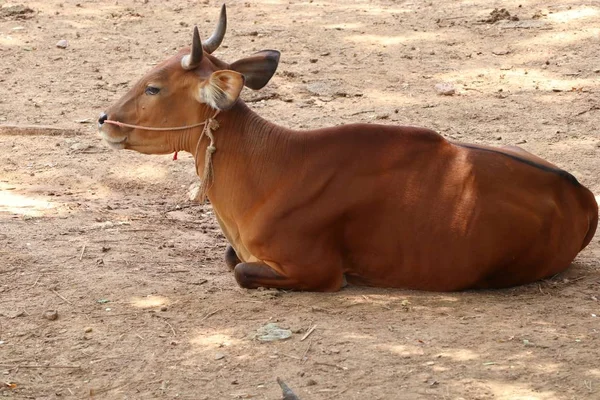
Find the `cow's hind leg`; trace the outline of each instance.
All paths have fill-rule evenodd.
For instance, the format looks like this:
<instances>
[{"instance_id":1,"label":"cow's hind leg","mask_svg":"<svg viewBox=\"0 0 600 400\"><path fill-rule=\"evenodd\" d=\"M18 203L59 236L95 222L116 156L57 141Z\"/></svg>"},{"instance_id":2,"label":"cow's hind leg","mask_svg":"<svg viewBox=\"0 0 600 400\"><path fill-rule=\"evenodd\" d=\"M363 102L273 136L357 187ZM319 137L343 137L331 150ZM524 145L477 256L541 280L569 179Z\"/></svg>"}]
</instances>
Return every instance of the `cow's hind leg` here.
<instances>
[{"instance_id":1,"label":"cow's hind leg","mask_svg":"<svg viewBox=\"0 0 600 400\"><path fill-rule=\"evenodd\" d=\"M241 287L250 289L254 289L259 287L295 290L320 291L336 291L340 289L343 283L344 278L342 273L335 273L328 276L319 276L319 274L299 274L296 276L285 276L276 271L266 264L262 263L239 263L234 270L236 280Z\"/></svg>"},{"instance_id":2,"label":"cow's hind leg","mask_svg":"<svg viewBox=\"0 0 600 400\"><path fill-rule=\"evenodd\" d=\"M225 262L228 267L231 271L233 271L237 264L241 263L241 261L237 255L237 254L234 248L230 245L228 245L226 249L224 259L225 257Z\"/></svg>"}]
</instances>

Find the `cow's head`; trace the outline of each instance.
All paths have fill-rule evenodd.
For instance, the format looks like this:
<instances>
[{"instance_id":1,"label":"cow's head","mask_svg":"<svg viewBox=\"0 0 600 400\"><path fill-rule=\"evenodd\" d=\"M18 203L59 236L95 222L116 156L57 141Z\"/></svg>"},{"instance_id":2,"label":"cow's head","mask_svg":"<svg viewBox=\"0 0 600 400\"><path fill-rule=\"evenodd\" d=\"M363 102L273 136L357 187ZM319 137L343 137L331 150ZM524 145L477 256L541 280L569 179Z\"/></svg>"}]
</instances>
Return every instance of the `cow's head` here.
<instances>
[{"instance_id":1,"label":"cow's head","mask_svg":"<svg viewBox=\"0 0 600 400\"><path fill-rule=\"evenodd\" d=\"M196 26L193 32L193 43L191 49L186 49L161 63L147 73L120 100L101 115L98 122L101 135L110 146L117 149L130 149L149 154L165 154L186 148L186 141L190 140L190 130L174 131L159 131L147 130L139 127L148 127L161 128L191 125L204 121L217 110L228 110L235 104L244 85L256 91L266 85L275 72L279 59L279 51L265 50L230 64L222 61L211 55L222 42L227 25L225 4L223 5L217 28L211 37L202 43ZM108 120L139 126L138 128L118 126L111 123L104 123Z\"/></svg>"}]
</instances>

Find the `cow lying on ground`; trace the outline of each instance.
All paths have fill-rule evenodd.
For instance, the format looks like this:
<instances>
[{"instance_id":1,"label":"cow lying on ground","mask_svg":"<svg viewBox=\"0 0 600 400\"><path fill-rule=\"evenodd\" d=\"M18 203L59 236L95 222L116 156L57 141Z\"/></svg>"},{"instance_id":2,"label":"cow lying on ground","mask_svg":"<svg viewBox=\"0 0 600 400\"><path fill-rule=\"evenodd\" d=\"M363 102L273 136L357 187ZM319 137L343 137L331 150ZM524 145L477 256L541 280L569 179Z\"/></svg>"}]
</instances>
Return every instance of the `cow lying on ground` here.
<instances>
[{"instance_id":1,"label":"cow lying on ground","mask_svg":"<svg viewBox=\"0 0 600 400\"><path fill-rule=\"evenodd\" d=\"M562 272L592 239L598 222L598 207L593 195L569 173L517 147L496 148L448 141L431 130L414 127L355 124L300 132L275 125L259 117L238 98L244 85L257 90L267 84L277 68L280 52L267 50L229 64L212 56L225 32L225 8L215 33L202 45L196 28L191 46L153 68L99 120L101 134L111 147L151 154L165 154L180 151L191 152L218 221L231 246L226 253L227 264L233 269L237 282L244 288L268 287L301 290L336 291L347 281L353 284L444 291L478 288L496 288L527 283Z\"/></svg>"}]
</instances>

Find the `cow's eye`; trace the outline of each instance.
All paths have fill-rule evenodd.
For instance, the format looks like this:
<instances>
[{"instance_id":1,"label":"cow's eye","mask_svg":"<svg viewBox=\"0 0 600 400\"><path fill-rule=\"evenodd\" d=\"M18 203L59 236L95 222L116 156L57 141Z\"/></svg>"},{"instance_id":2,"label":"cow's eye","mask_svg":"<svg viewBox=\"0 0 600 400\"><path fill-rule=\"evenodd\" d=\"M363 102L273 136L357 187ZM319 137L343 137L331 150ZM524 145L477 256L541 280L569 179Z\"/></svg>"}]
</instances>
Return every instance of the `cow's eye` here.
<instances>
[{"instance_id":1,"label":"cow's eye","mask_svg":"<svg viewBox=\"0 0 600 400\"><path fill-rule=\"evenodd\" d=\"M152 86L147 86L145 90L145 94L150 95L155 95L159 93L160 92L160 88Z\"/></svg>"}]
</instances>

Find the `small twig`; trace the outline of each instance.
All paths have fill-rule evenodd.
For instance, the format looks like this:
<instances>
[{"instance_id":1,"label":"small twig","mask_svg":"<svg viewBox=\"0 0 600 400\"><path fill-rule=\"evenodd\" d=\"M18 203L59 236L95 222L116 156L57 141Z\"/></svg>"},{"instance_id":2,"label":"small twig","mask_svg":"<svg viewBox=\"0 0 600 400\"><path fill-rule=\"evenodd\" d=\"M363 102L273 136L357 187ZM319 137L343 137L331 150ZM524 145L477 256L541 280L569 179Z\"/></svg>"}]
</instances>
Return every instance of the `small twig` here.
<instances>
[{"instance_id":1,"label":"small twig","mask_svg":"<svg viewBox=\"0 0 600 400\"><path fill-rule=\"evenodd\" d=\"M222 308L220 309L218 309L209 313L202 318L199 322L201 322L207 319L215 314L220 311L224 309Z\"/></svg>"},{"instance_id":2,"label":"small twig","mask_svg":"<svg viewBox=\"0 0 600 400\"><path fill-rule=\"evenodd\" d=\"M52 365L31 365L11 364L0 364L0 367L7 368L28 368L32 369L37 368L61 369L81 369L81 366L74 366Z\"/></svg>"},{"instance_id":3,"label":"small twig","mask_svg":"<svg viewBox=\"0 0 600 400\"><path fill-rule=\"evenodd\" d=\"M164 321L170 328L171 329L174 336L177 336L175 330L171 324L165 319Z\"/></svg>"},{"instance_id":4,"label":"small twig","mask_svg":"<svg viewBox=\"0 0 600 400\"><path fill-rule=\"evenodd\" d=\"M322 362L315 362L316 365L320 365L332 367L337 368L337 369L345 371L349 369L347 367L339 366L339 365Z\"/></svg>"},{"instance_id":5,"label":"small twig","mask_svg":"<svg viewBox=\"0 0 600 400\"><path fill-rule=\"evenodd\" d=\"M30 287L34 288L36 286L42 275L39 275L32 286Z\"/></svg>"},{"instance_id":6,"label":"small twig","mask_svg":"<svg viewBox=\"0 0 600 400\"><path fill-rule=\"evenodd\" d=\"M50 289L51 291L52 292L67 303L71 305L73 305L73 303L68 300L56 291L52 289Z\"/></svg>"},{"instance_id":7,"label":"small twig","mask_svg":"<svg viewBox=\"0 0 600 400\"><path fill-rule=\"evenodd\" d=\"M123 356L121 355L119 356L108 357L96 359L89 361L90 364L94 364L99 363L105 361L117 359L123 359ZM129 361L140 360L138 359L130 359Z\"/></svg>"},{"instance_id":8,"label":"small twig","mask_svg":"<svg viewBox=\"0 0 600 400\"><path fill-rule=\"evenodd\" d=\"M12 269L0 271L0 274L8 273L18 270L18 268L12 268Z\"/></svg>"},{"instance_id":9,"label":"small twig","mask_svg":"<svg viewBox=\"0 0 600 400\"><path fill-rule=\"evenodd\" d=\"M354 116L367 113L375 112L375 110L363 110L365 111L360 111L350 114L350 116Z\"/></svg>"},{"instance_id":10,"label":"small twig","mask_svg":"<svg viewBox=\"0 0 600 400\"><path fill-rule=\"evenodd\" d=\"M96 389L90 388L89 393L90 397L94 397L92 396L97 395L110 391L128 386L129 385L134 382L128 382L126 383L107 388L103 389Z\"/></svg>"},{"instance_id":11,"label":"small twig","mask_svg":"<svg viewBox=\"0 0 600 400\"><path fill-rule=\"evenodd\" d=\"M542 289L541 284L538 284L538 286L540 293L544 295L546 294Z\"/></svg>"},{"instance_id":12,"label":"small twig","mask_svg":"<svg viewBox=\"0 0 600 400\"><path fill-rule=\"evenodd\" d=\"M300 341L303 341L311 335L315 329L316 329L317 325L315 325L311 328L310 328L308 332L302 337Z\"/></svg>"},{"instance_id":13,"label":"small twig","mask_svg":"<svg viewBox=\"0 0 600 400\"><path fill-rule=\"evenodd\" d=\"M92 315L92 317L98 317L102 318L109 317L113 317L129 315L136 315L140 313L140 311L131 311L133 312L114 313L115 314L109 313Z\"/></svg>"},{"instance_id":14,"label":"small twig","mask_svg":"<svg viewBox=\"0 0 600 400\"><path fill-rule=\"evenodd\" d=\"M301 362L306 362L307 358L306 357L311 347L312 343L312 337L311 339L303 354L301 360L303 361Z\"/></svg>"},{"instance_id":15,"label":"small twig","mask_svg":"<svg viewBox=\"0 0 600 400\"><path fill-rule=\"evenodd\" d=\"M278 353L280 354L287 357L297 360L301 360L301 358L296 356L284 353Z\"/></svg>"},{"instance_id":16,"label":"small twig","mask_svg":"<svg viewBox=\"0 0 600 400\"><path fill-rule=\"evenodd\" d=\"M347 388L334 394L330 396L325 398L324 400L332 399L341 395L346 392L349 388Z\"/></svg>"},{"instance_id":17,"label":"small twig","mask_svg":"<svg viewBox=\"0 0 600 400\"><path fill-rule=\"evenodd\" d=\"M597 105L593 105L592 107L582 111L574 115L574 117L576 117L584 114L591 111L600 109L600 107Z\"/></svg>"},{"instance_id":18,"label":"small twig","mask_svg":"<svg viewBox=\"0 0 600 400\"><path fill-rule=\"evenodd\" d=\"M86 244L84 244L81 251L79 258L79 262L80 260L81 262L84 254L84 252L86 248Z\"/></svg>"}]
</instances>

